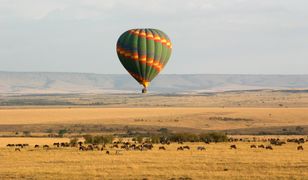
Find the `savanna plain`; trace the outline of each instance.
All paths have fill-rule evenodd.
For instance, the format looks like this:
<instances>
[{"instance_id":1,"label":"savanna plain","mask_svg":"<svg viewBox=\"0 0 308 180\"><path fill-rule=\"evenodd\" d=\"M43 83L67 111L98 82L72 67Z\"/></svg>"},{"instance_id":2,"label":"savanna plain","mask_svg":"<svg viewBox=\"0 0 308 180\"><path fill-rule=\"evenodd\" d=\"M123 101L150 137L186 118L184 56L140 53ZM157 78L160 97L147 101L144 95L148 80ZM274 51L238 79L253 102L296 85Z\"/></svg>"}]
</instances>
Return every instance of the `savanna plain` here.
<instances>
[{"instance_id":1,"label":"savanna plain","mask_svg":"<svg viewBox=\"0 0 308 180\"><path fill-rule=\"evenodd\" d=\"M307 151L308 119L308 92L300 90L296 91L281 91L262 90L258 91L247 91L195 94L177 94L169 95L150 94L146 95L120 94L105 95L93 94L49 95L19 95L9 94L0 96L0 179L7 179L308 179L308 155ZM219 140L205 135L211 133L218 136L228 135ZM95 141L95 137L106 137L102 140ZM90 136L94 142L88 141Z\"/></svg>"}]
</instances>

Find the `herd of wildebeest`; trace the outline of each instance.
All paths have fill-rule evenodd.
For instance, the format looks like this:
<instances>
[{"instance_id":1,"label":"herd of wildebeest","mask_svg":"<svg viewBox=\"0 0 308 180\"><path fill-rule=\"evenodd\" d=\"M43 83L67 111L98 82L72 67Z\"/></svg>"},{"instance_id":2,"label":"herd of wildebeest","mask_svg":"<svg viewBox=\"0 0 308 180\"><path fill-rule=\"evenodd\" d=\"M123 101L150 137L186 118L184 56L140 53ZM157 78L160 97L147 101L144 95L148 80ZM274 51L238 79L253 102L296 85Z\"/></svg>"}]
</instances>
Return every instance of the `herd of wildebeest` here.
<instances>
[{"instance_id":1,"label":"herd of wildebeest","mask_svg":"<svg viewBox=\"0 0 308 180\"><path fill-rule=\"evenodd\" d=\"M52 146L47 144L43 145L37 145L39 144L33 145L35 149L41 148L47 150L57 148L66 148L70 147L73 148L77 148L81 151L95 151L93 150L101 151L105 151L106 154L110 154L111 150L115 150L115 154L120 154L124 151L145 151L154 149L154 143L139 143L132 141L123 142L117 141L113 141L112 144L106 145L108 144L86 144L81 141L75 143L61 142L55 142ZM250 148L261 148L270 150L274 150L274 146L281 146L287 143L294 143L298 144L297 149L303 151L304 147L301 144L308 142L308 138L290 138L285 140L281 140L278 138L259 139L255 138L251 139L243 138L234 138L230 137L232 138L228 138L228 142L247 142L251 143ZM7 144L7 147L15 148L15 151L20 151L26 147L29 147L29 144ZM178 142L172 142L178 144L177 151L191 150L192 148L188 145L184 145L184 142L180 141ZM167 150L171 142L161 142L160 144L156 144L155 146L158 146L158 150ZM195 150L201 151L205 151L207 147L203 146L197 146ZM230 145L229 149L236 149L238 148L235 143ZM213 142L205 142L205 144L209 144ZM259 142L259 144L252 144L255 142ZM260 142L265 143L260 145Z\"/></svg>"}]
</instances>

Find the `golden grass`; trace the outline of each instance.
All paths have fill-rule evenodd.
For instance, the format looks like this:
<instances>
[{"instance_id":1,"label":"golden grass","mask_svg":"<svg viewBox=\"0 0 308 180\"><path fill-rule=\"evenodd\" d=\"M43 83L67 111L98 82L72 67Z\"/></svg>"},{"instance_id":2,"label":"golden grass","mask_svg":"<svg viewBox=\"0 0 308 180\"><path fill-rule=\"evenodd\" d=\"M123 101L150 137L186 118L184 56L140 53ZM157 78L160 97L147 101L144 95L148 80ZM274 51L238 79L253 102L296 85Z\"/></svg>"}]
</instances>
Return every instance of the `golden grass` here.
<instances>
[{"instance_id":1,"label":"golden grass","mask_svg":"<svg viewBox=\"0 0 308 180\"><path fill-rule=\"evenodd\" d=\"M3 147L7 145L8 144L30 144L28 145L33 146L37 144L41 145L48 144L46 145L51 145L55 142L69 142L69 139L67 138L46 138L42 137L40 138L22 137L13 137L15 138L9 137L5 137L7 138L0 138L0 147Z\"/></svg>"},{"instance_id":2,"label":"golden grass","mask_svg":"<svg viewBox=\"0 0 308 180\"><path fill-rule=\"evenodd\" d=\"M107 155L103 152L99 151L87 152L80 152L76 148L42 150L31 147L23 149L19 152L15 152L13 148L7 148L2 146L0 149L0 179L19 179L23 178L32 179L140 179L144 178L153 179L187 178L198 179L304 179L308 177L308 155L307 150L301 151L296 150L297 144L291 143L277 147L275 146L273 151L262 149L250 149L250 143L239 142L237 143L219 143L206 145L202 143L185 143L193 148L188 151L175 151L179 144L173 144L166 146L167 150L162 152L157 149L159 145L155 145L154 150L150 151L126 151L121 155L115 155L114 150L111 150L112 155ZM196 150L196 146L204 146L208 149L202 152ZM230 144L237 144L238 150L232 150L229 148ZM38 140L45 145L45 141ZM308 148L305 144L303 148Z\"/></svg>"},{"instance_id":3,"label":"golden grass","mask_svg":"<svg viewBox=\"0 0 308 180\"><path fill-rule=\"evenodd\" d=\"M219 130L224 129L257 127L276 126L308 125L308 108L42 108L44 109L36 108L34 109L0 109L0 125L11 124L99 124L138 125L147 125L173 127L182 127L208 130L209 129ZM212 117L244 118L244 120L235 120L227 121L216 119L209 119Z\"/></svg>"}]
</instances>

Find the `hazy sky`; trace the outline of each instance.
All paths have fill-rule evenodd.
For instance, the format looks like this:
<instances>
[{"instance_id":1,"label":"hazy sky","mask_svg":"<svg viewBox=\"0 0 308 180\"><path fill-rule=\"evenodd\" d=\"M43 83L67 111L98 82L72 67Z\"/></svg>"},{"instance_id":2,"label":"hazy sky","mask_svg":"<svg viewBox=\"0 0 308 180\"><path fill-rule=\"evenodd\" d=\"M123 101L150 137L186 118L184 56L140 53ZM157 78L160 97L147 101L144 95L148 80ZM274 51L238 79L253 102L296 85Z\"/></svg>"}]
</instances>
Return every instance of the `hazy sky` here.
<instances>
[{"instance_id":1,"label":"hazy sky","mask_svg":"<svg viewBox=\"0 0 308 180\"><path fill-rule=\"evenodd\" d=\"M173 43L173 54L163 73L201 73L264 74L308 74L308 0L302 0L0 0L0 71L37 71L60 72L116 73L126 73L118 59L115 50L115 45L118 37L125 31L132 28L159 28L169 35Z\"/></svg>"}]
</instances>

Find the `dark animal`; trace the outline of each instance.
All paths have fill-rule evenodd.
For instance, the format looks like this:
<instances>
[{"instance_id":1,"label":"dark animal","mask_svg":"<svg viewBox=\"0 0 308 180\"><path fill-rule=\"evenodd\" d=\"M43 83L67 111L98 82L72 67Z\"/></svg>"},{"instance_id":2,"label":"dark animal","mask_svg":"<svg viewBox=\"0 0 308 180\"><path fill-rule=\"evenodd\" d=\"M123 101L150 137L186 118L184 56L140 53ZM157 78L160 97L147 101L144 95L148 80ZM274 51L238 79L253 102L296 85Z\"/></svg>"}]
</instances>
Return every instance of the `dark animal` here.
<instances>
[{"instance_id":1,"label":"dark animal","mask_svg":"<svg viewBox=\"0 0 308 180\"><path fill-rule=\"evenodd\" d=\"M159 150L165 150L167 149L163 146L161 146L160 145Z\"/></svg>"},{"instance_id":2,"label":"dark animal","mask_svg":"<svg viewBox=\"0 0 308 180\"><path fill-rule=\"evenodd\" d=\"M60 145L59 141L58 143L53 143L53 146L55 146L59 147Z\"/></svg>"},{"instance_id":3,"label":"dark animal","mask_svg":"<svg viewBox=\"0 0 308 180\"><path fill-rule=\"evenodd\" d=\"M154 147L153 146L152 144L143 144L142 147L147 149L150 150Z\"/></svg>"},{"instance_id":4,"label":"dark animal","mask_svg":"<svg viewBox=\"0 0 308 180\"><path fill-rule=\"evenodd\" d=\"M20 151L20 148L15 148L15 151Z\"/></svg>"},{"instance_id":5,"label":"dark animal","mask_svg":"<svg viewBox=\"0 0 308 180\"><path fill-rule=\"evenodd\" d=\"M111 153L109 151L105 151L107 152L105 153L109 155Z\"/></svg>"},{"instance_id":6,"label":"dark animal","mask_svg":"<svg viewBox=\"0 0 308 180\"><path fill-rule=\"evenodd\" d=\"M272 146L266 146L266 149L273 150Z\"/></svg>"},{"instance_id":7,"label":"dark animal","mask_svg":"<svg viewBox=\"0 0 308 180\"><path fill-rule=\"evenodd\" d=\"M34 148L39 148L39 145L35 145Z\"/></svg>"},{"instance_id":8,"label":"dark animal","mask_svg":"<svg viewBox=\"0 0 308 180\"><path fill-rule=\"evenodd\" d=\"M183 150L184 149L190 150L190 147L188 146L183 146Z\"/></svg>"},{"instance_id":9,"label":"dark animal","mask_svg":"<svg viewBox=\"0 0 308 180\"><path fill-rule=\"evenodd\" d=\"M86 151L88 149L84 146L80 146L79 149L81 151Z\"/></svg>"},{"instance_id":10,"label":"dark animal","mask_svg":"<svg viewBox=\"0 0 308 180\"><path fill-rule=\"evenodd\" d=\"M256 145L251 145L250 148L257 148Z\"/></svg>"},{"instance_id":11,"label":"dark animal","mask_svg":"<svg viewBox=\"0 0 308 180\"><path fill-rule=\"evenodd\" d=\"M89 150L93 151L94 149L95 148L91 145L88 145L87 148L87 150Z\"/></svg>"},{"instance_id":12,"label":"dark animal","mask_svg":"<svg viewBox=\"0 0 308 180\"><path fill-rule=\"evenodd\" d=\"M299 146L298 145L297 150L304 150L303 146Z\"/></svg>"},{"instance_id":13,"label":"dark animal","mask_svg":"<svg viewBox=\"0 0 308 180\"><path fill-rule=\"evenodd\" d=\"M232 145L231 144L230 149L237 149L236 145Z\"/></svg>"},{"instance_id":14,"label":"dark animal","mask_svg":"<svg viewBox=\"0 0 308 180\"><path fill-rule=\"evenodd\" d=\"M98 145L95 145L93 148L98 150L99 152L100 149Z\"/></svg>"},{"instance_id":15,"label":"dark animal","mask_svg":"<svg viewBox=\"0 0 308 180\"><path fill-rule=\"evenodd\" d=\"M20 146L18 147L23 148L23 144L15 144L15 146Z\"/></svg>"},{"instance_id":16,"label":"dark animal","mask_svg":"<svg viewBox=\"0 0 308 180\"><path fill-rule=\"evenodd\" d=\"M258 148L265 148L263 144L262 145L258 145Z\"/></svg>"},{"instance_id":17,"label":"dark animal","mask_svg":"<svg viewBox=\"0 0 308 180\"><path fill-rule=\"evenodd\" d=\"M184 150L182 146L180 147L179 148L178 146L177 151L181 151L179 150L183 151Z\"/></svg>"},{"instance_id":18,"label":"dark animal","mask_svg":"<svg viewBox=\"0 0 308 180\"><path fill-rule=\"evenodd\" d=\"M79 144L77 145L82 146L83 142L82 143L81 141L77 143Z\"/></svg>"},{"instance_id":19,"label":"dark animal","mask_svg":"<svg viewBox=\"0 0 308 180\"><path fill-rule=\"evenodd\" d=\"M43 148L49 148L49 145L44 145Z\"/></svg>"},{"instance_id":20,"label":"dark animal","mask_svg":"<svg viewBox=\"0 0 308 180\"><path fill-rule=\"evenodd\" d=\"M201 146L198 146L197 149L198 150L202 151L205 150L205 147Z\"/></svg>"}]
</instances>

